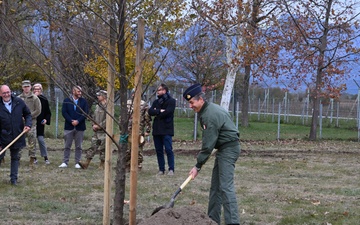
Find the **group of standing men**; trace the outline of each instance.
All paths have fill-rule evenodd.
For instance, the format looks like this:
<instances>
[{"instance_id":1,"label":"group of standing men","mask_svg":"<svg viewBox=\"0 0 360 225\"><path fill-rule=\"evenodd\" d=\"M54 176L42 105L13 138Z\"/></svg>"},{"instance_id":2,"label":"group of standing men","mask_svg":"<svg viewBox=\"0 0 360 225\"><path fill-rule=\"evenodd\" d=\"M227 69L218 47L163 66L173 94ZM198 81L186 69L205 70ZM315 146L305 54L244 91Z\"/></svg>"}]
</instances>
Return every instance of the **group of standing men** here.
<instances>
[{"instance_id":1,"label":"group of standing men","mask_svg":"<svg viewBox=\"0 0 360 225\"><path fill-rule=\"evenodd\" d=\"M30 80L24 80L22 83L23 92L17 97L13 95L8 85L1 85L0 114L0 128L1 132L0 145L1 149L11 143L16 137L21 136L17 141L10 146L11 162L11 169L10 176L12 184L17 185L17 178L19 162L22 155L22 150L26 145L24 132L26 134L28 141L27 147L28 151L30 167L38 163L35 153L36 151L36 140L38 141L41 154L44 159L46 164L50 164L44 139L44 126L50 124L51 114L48 100L42 94L42 85L38 83L32 87ZM107 92L103 90L97 92L98 103L96 107L92 121L92 128L94 132L91 142L91 147L86 153L86 161L81 162L82 150L82 144L86 127L86 121L89 111L89 107L86 100L82 96L82 88L79 86L74 86L70 97L64 99L62 109L62 114L65 120L64 131L64 150L63 161L59 167L64 168L68 167L70 156L72 143L75 142L75 168L80 169L80 168L87 169L95 154L99 151L100 157L100 168L104 168L105 152L105 141ZM153 134L159 169L158 174L165 174L165 168L164 149L166 153L168 161L168 175L174 175L175 162L172 147L172 137L174 134L174 126L173 121L175 106L175 100L170 96L168 88L165 84L161 84L157 90L157 95L158 99L154 101L150 109L144 101L141 102L141 106L140 136L143 137L139 143L139 169L141 169L143 160L142 151L144 144L144 138L150 134L151 130L151 116L154 116L153 129ZM132 99L133 93L128 101L128 117L129 121L128 132L131 135L133 104ZM129 168L130 163L131 149L131 144L129 141L127 155L127 165ZM0 155L0 164L4 161L5 151L2 151Z\"/></svg>"},{"instance_id":2,"label":"group of standing men","mask_svg":"<svg viewBox=\"0 0 360 225\"><path fill-rule=\"evenodd\" d=\"M175 100L170 96L168 88L165 84L161 84L157 89L157 98L149 109L145 101L141 100L140 107L140 116L139 143L135 143L139 145L138 160L138 170L142 169L143 156L142 153L143 147L145 143L145 137L149 135L151 131L151 116L154 118L152 126L153 131L152 133L157 156L159 170L158 174L161 175L165 174L165 168L164 149L166 153L168 162L168 175L174 175L175 162L172 147L172 136L174 136L174 123L173 123L175 107ZM86 154L86 161L76 161L75 167L79 168L87 169L96 152L99 152L100 156L100 168L104 168L105 152L105 148L106 110L106 105L107 91L102 90L97 93L98 100L99 102L96 107L92 121L92 128L94 132L91 143L92 143L91 147ZM131 135L132 131L133 107L134 90L133 90L127 103L127 110L128 126L127 133ZM126 156L126 168L130 169L131 153L131 137L128 137L128 144ZM67 167L67 163L64 162L60 167Z\"/></svg>"},{"instance_id":3,"label":"group of standing men","mask_svg":"<svg viewBox=\"0 0 360 225\"><path fill-rule=\"evenodd\" d=\"M11 162L10 171L10 181L12 185L17 185L19 163L21 156L21 151L26 145L24 133L27 133L28 139L28 145L30 161L30 166L37 162L35 155L36 143L36 139L38 140L40 148L41 154L44 158L46 164L50 163L47 156L47 151L44 139L44 128L45 124L50 124L51 113L47 99L42 94L42 85L38 83L34 85L34 93L31 92L31 82L27 80L22 82L23 92L17 97L12 95L10 87L6 85L1 85L0 90L1 97L0 100L0 129L1 133L0 142L0 149L2 149L9 145ZM4 149L0 155L0 165L4 160L6 149Z\"/></svg>"}]
</instances>

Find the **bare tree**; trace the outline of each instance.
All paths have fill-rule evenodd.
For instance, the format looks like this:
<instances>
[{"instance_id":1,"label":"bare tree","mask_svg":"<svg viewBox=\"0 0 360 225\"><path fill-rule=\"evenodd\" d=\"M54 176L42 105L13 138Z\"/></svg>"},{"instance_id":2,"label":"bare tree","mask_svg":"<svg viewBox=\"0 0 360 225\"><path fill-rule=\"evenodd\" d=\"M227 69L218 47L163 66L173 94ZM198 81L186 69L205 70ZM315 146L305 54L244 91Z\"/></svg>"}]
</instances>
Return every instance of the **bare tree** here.
<instances>
[{"instance_id":1,"label":"bare tree","mask_svg":"<svg viewBox=\"0 0 360 225\"><path fill-rule=\"evenodd\" d=\"M223 78L226 72L226 68L224 55L225 45L221 36L217 31L207 24L198 23L193 25L190 29L183 33L179 38L176 45L171 49L167 60L166 61L166 72L171 73L170 77L179 81L179 83L187 82L192 83L198 82L202 84L212 85Z\"/></svg>"},{"instance_id":2,"label":"bare tree","mask_svg":"<svg viewBox=\"0 0 360 225\"><path fill-rule=\"evenodd\" d=\"M306 82L311 89L313 104L312 120L309 138L311 140L316 140L318 123L320 102L321 98L329 96L335 98L346 88L344 84L349 77L351 70L350 64L358 61L360 50L359 45L355 45L360 39L360 32L358 27L359 21L359 14L354 11L357 7L353 1L349 1L345 2L337 0L328 0L324 1L316 0L308 0L304 1L281 1L283 9L286 13L280 30L283 31L279 37L284 41L284 48L287 52L282 59L284 63L280 63L280 69L284 74L281 78L292 87L297 88L302 82Z\"/></svg>"},{"instance_id":3,"label":"bare tree","mask_svg":"<svg viewBox=\"0 0 360 225\"><path fill-rule=\"evenodd\" d=\"M258 72L263 68L263 64L259 63L264 56L268 46L268 41L263 34L262 26L268 27L269 19L276 8L276 4L272 1L261 0L249 1L216 1L212 2L199 0L192 0L193 9L196 10L200 16L225 36L226 40L226 61L228 70L226 78L222 97L221 104L225 109L229 109L230 100L237 73L243 75L242 98L242 126L248 126L248 94L251 76L260 78L264 75ZM276 56L276 52L277 48L273 48L268 56ZM239 69L242 72L238 73Z\"/></svg>"}]
</instances>

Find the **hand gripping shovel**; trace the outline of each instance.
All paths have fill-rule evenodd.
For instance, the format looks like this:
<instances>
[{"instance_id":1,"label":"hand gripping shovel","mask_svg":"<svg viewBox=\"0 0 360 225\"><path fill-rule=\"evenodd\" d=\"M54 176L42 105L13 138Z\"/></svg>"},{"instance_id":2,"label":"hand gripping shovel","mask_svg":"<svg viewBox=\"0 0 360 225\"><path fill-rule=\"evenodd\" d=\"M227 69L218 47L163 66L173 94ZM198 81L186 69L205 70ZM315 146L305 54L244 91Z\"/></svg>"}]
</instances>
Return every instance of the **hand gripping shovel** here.
<instances>
[{"instance_id":1,"label":"hand gripping shovel","mask_svg":"<svg viewBox=\"0 0 360 225\"><path fill-rule=\"evenodd\" d=\"M166 204L156 208L152 213L151 215L153 215L160 211L161 209L165 209L172 208L174 207L175 199L177 196L182 190L190 181L192 179L192 175L190 175L181 185L173 195L171 198L170 202Z\"/></svg>"},{"instance_id":2,"label":"hand gripping shovel","mask_svg":"<svg viewBox=\"0 0 360 225\"><path fill-rule=\"evenodd\" d=\"M11 140L11 144L10 142L6 147L1 150L0 155L13 145L24 133L26 133L25 129L23 132L22 130L22 134L21 132L12 142Z\"/></svg>"},{"instance_id":3,"label":"hand gripping shovel","mask_svg":"<svg viewBox=\"0 0 360 225\"><path fill-rule=\"evenodd\" d=\"M156 208L152 213L151 215L153 215L160 211L162 209L173 208L175 200L175 199L177 196L182 190L190 181L192 179L192 175L189 175L189 176L182 184L178 189L173 195L169 203ZM210 156L213 156L217 151L217 149L213 149Z\"/></svg>"}]
</instances>

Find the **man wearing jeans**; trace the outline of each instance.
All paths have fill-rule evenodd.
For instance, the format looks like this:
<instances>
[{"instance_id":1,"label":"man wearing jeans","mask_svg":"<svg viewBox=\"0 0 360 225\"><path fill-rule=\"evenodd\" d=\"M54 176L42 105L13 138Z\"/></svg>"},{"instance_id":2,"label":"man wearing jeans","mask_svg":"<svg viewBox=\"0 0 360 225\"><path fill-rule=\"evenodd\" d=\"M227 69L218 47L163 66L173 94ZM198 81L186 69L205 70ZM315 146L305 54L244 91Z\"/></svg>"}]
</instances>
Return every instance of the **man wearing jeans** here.
<instances>
[{"instance_id":1,"label":"man wearing jeans","mask_svg":"<svg viewBox=\"0 0 360 225\"><path fill-rule=\"evenodd\" d=\"M72 94L71 98L65 98L62 107L62 114L65 120L64 133L64 155L62 164L58 167L63 168L67 168L70 156L72 143L74 140L75 144L75 168L80 169L79 161L81 160L82 150L82 145L84 133L86 129L86 117L88 113L88 106L87 101L82 97L82 90L80 86L74 86L72 90Z\"/></svg>"},{"instance_id":2,"label":"man wearing jeans","mask_svg":"<svg viewBox=\"0 0 360 225\"><path fill-rule=\"evenodd\" d=\"M173 122L175 108L176 104L176 100L170 96L168 88L165 84L161 84L157 89L157 99L153 103L151 107L148 111L149 115L154 117L153 124L153 137L157 158L159 170L158 174L162 176L165 172L164 148L166 153L168 162L168 175L174 175L174 169L175 165L174 158L174 154L172 148L172 136L174 136L174 120Z\"/></svg>"}]
</instances>

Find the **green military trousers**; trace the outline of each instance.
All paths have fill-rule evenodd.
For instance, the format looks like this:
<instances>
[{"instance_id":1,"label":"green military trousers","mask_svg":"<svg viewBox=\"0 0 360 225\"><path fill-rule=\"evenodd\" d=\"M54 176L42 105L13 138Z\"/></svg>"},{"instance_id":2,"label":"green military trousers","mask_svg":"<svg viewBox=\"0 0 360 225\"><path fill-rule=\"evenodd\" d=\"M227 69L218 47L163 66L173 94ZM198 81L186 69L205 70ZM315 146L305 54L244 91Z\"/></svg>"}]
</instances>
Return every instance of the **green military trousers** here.
<instances>
[{"instance_id":1,"label":"green military trousers","mask_svg":"<svg viewBox=\"0 0 360 225\"><path fill-rule=\"evenodd\" d=\"M225 224L240 224L239 212L237 203L236 194L234 186L234 174L235 164L240 154L240 142L234 142L234 144L227 145L227 147L221 148L217 151L212 174L211 185L209 197L208 212L209 217L220 225L221 217L221 208L223 205L224 211Z\"/></svg>"}]
</instances>

